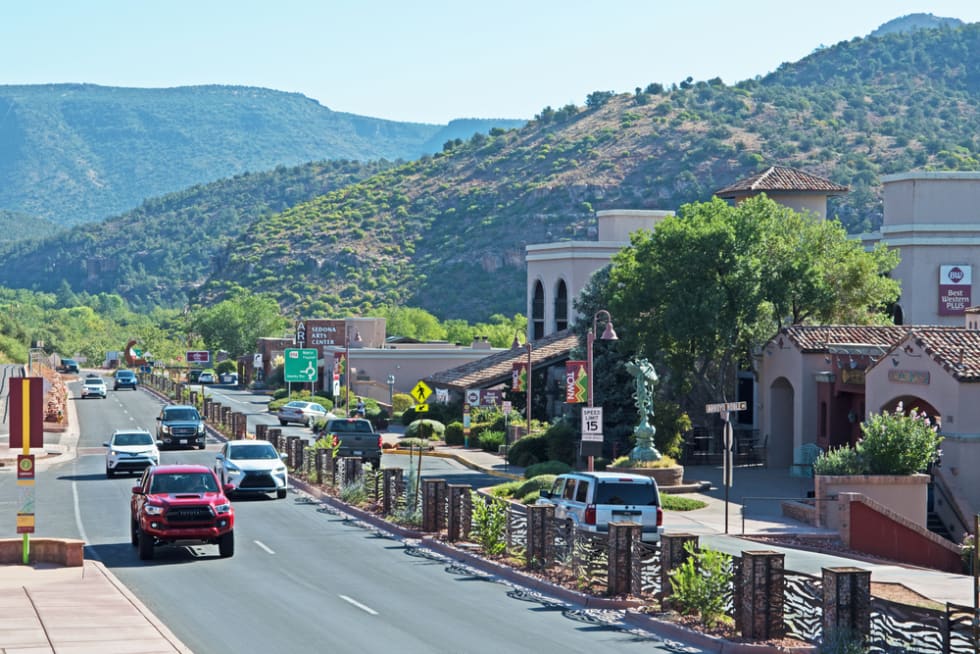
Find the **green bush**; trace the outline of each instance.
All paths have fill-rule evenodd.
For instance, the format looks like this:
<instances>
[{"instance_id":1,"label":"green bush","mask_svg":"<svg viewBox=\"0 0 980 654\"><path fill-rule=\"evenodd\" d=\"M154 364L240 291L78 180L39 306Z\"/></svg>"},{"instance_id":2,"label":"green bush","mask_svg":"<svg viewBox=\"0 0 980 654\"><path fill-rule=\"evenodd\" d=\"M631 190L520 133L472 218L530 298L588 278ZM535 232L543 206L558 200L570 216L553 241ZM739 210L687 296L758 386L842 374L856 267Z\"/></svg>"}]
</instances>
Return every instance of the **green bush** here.
<instances>
[{"instance_id":1,"label":"green bush","mask_svg":"<svg viewBox=\"0 0 980 654\"><path fill-rule=\"evenodd\" d=\"M510 464L521 467L528 467L534 464L547 460L548 442L543 434L536 434L523 437L515 442L509 449L507 457Z\"/></svg>"},{"instance_id":2,"label":"green bush","mask_svg":"<svg viewBox=\"0 0 980 654\"><path fill-rule=\"evenodd\" d=\"M513 491L512 496L523 501L529 493L538 493L544 489L550 489L555 479L556 475L552 474L541 474L522 482L516 482L519 484Z\"/></svg>"},{"instance_id":3,"label":"green bush","mask_svg":"<svg viewBox=\"0 0 980 654\"><path fill-rule=\"evenodd\" d=\"M507 547L505 537L507 522L507 510L505 502L499 499L485 498L471 490L472 505L471 532L470 536L480 545L484 554L495 555L503 553Z\"/></svg>"},{"instance_id":4,"label":"green bush","mask_svg":"<svg viewBox=\"0 0 980 654\"><path fill-rule=\"evenodd\" d=\"M562 461L546 461L525 467L524 478L531 479L541 475L555 475L570 472L572 468L566 463Z\"/></svg>"},{"instance_id":5,"label":"green bush","mask_svg":"<svg viewBox=\"0 0 980 654\"><path fill-rule=\"evenodd\" d=\"M494 497L505 498L511 498L516 496L516 490L526 483L524 480L512 480L491 487L488 492Z\"/></svg>"},{"instance_id":6,"label":"green bush","mask_svg":"<svg viewBox=\"0 0 980 654\"><path fill-rule=\"evenodd\" d=\"M579 435L569 420L560 420L551 425L544 433L548 443L547 459L552 460L563 461L573 466L577 458L577 447L579 440Z\"/></svg>"},{"instance_id":7,"label":"green bush","mask_svg":"<svg viewBox=\"0 0 980 654\"><path fill-rule=\"evenodd\" d=\"M444 439L446 444L449 445L459 446L463 445L465 440L463 424L458 421L449 423L445 428Z\"/></svg>"},{"instance_id":8,"label":"green bush","mask_svg":"<svg viewBox=\"0 0 980 654\"><path fill-rule=\"evenodd\" d=\"M504 445L505 441L505 433L502 431L484 431L479 437L480 448L485 451L495 453L499 451L500 447Z\"/></svg>"},{"instance_id":9,"label":"green bush","mask_svg":"<svg viewBox=\"0 0 980 654\"><path fill-rule=\"evenodd\" d=\"M398 445L398 449L420 449L426 451L432 450L434 446L431 441L413 437L399 438Z\"/></svg>"},{"instance_id":10,"label":"green bush","mask_svg":"<svg viewBox=\"0 0 980 654\"><path fill-rule=\"evenodd\" d=\"M216 374L220 375L227 373L233 373L237 372L237 364L235 360L227 359L216 364L215 369Z\"/></svg>"},{"instance_id":11,"label":"green bush","mask_svg":"<svg viewBox=\"0 0 980 654\"><path fill-rule=\"evenodd\" d=\"M671 603L676 605L681 613L687 615L697 615L704 627L711 627L723 620L725 613L725 597L732 580L733 575L730 569L730 555L708 549L699 549L691 542L685 542L684 548L690 556L674 570L670 572L670 582L672 590Z\"/></svg>"},{"instance_id":12,"label":"green bush","mask_svg":"<svg viewBox=\"0 0 980 654\"><path fill-rule=\"evenodd\" d=\"M393 412L398 413L403 413L415 404L411 395L402 393L395 393L392 397Z\"/></svg>"},{"instance_id":13,"label":"green bush","mask_svg":"<svg viewBox=\"0 0 980 654\"><path fill-rule=\"evenodd\" d=\"M409 424L405 431L405 437L412 438L417 438L429 440L442 440L445 432L445 425L435 420L427 419L417 419Z\"/></svg>"},{"instance_id":14,"label":"green bush","mask_svg":"<svg viewBox=\"0 0 980 654\"><path fill-rule=\"evenodd\" d=\"M942 438L928 416L914 408L907 416L900 402L893 413L886 411L873 415L861 425L863 435L854 448L840 448L821 453L814 463L814 473L824 475L852 475L857 474L880 475L908 475L926 471L929 465L939 460L939 448Z\"/></svg>"}]
</instances>

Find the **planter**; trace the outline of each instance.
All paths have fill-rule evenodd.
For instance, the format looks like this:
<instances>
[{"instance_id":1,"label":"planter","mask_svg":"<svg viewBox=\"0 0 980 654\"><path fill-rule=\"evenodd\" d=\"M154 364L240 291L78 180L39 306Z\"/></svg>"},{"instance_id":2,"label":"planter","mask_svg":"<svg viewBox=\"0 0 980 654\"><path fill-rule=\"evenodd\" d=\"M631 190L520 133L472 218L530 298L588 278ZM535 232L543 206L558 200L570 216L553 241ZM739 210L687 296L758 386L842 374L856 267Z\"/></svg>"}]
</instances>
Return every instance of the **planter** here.
<instances>
[{"instance_id":1,"label":"planter","mask_svg":"<svg viewBox=\"0 0 980 654\"><path fill-rule=\"evenodd\" d=\"M654 478L660 487L679 486L683 484L684 467L680 465L662 468L627 468L623 467L609 468L606 470L614 472L621 472L642 475Z\"/></svg>"},{"instance_id":2,"label":"planter","mask_svg":"<svg viewBox=\"0 0 980 654\"><path fill-rule=\"evenodd\" d=\"M815 497L817 501L818 526L839 530L840 524L838 501L832 501L841 493L860 493L921 528L926 526L928 487L930 476L926 474L914 474L912 475L815 475Z\"/></svg>"}]
</instances>

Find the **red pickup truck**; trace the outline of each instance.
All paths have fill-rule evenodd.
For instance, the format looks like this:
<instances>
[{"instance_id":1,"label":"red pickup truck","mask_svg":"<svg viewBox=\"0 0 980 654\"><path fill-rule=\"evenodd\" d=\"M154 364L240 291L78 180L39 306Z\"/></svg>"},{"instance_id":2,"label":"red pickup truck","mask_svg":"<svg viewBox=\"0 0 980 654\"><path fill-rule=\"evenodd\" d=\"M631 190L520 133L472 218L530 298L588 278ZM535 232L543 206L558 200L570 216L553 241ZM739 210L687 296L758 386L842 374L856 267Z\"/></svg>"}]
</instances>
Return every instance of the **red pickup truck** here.
<instances>
[{"instance_id":1,"label":"red pickup truck","mask_svg":"<svg viewBox=\"0 0 980 654\"><path fill-rule=\"evenodd\" d=\"M234 556L234 510L214 472L204 465L161 465L148 468L143 474L140 484L132 488L131 509L131 541L133 546L138 546L140 560L151 560L154 556L154 548L161 545L217 544L222 558Z\"/></svg>"}]
</instances>

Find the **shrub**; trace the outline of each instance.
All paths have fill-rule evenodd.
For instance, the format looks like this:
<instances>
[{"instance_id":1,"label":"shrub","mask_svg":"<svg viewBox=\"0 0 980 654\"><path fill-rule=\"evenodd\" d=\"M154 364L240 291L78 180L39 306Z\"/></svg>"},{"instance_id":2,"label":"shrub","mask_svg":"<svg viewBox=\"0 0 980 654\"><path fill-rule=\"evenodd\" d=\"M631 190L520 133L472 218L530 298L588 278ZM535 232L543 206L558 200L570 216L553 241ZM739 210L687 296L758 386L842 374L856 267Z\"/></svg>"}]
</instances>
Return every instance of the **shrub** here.
<instances>
[{"instance_id":1,"label":"shrub","mask_svg":"<svg viewBox=\"0 0 980 654\"><path fill-rule=\"evenodd\" d=\"M547 459L563 461L571 465L575 463L577 456L577 446L579 439L579 435L570 422L566 420L560 420L550 426L545 433L548 444Z\"/></svg>"},{"instance_id":2,"label":"shrub","mask_svg":"<svg viewBox=\"0 0 980 654\"><path fill-rule=\"evenodd\" d=\"M515 487L511 496L525 501L526 496L532 493L538 493L544 489L550 489L555 479L556 475L552 474L541 474L522 482L518 480L516 488Z\"/></svg>"},{"instance_id":3,"label":"shrub","mask_svg":"<svg viewBox=\"0 0 980 654\"><path fill-rule=\"evenodd\" d=\"M661 496L662 509L676 511L687 511L700 509L706 507L707 503L701 500L664 493Z\"/></svg>"},{"instance_id":4,"label":"shrub","mask_svg":"<svg viewBox=\"0 0 980 654\"><path fill-rule=\"evenodd\" d=\"M236 361L230 359L226 359L226 360L219 362L215 365L215 372L219 375L227 373L232 373L237 372L237 365Z\"/></svg>"},{"instance_id":5,"label":"shrub","mask_svg":"<svg viewBox=\"0 0 980 654\"><path fill-rule=\"evenodd\" d=\"M942 438L938 433L938 427L932 423L927 415L914 408L907 416L900 402L893 413L885 412L874 414L861 425L863 437L854 448L840 448L821 453L814 463L814 473L825 475L850 475L859 474L882 475L907 475L926 471L928 466L939 460L939 448Z\"/></svg>"},{"instance_id":6,"label":"shrub","mask_svg":"<svg viewBox=\"0 0 980 654\"><path fill-rule=\"evenodd\" d=\"M547 454L548 444L546 439L543 434L536 434L534 435L526 436L518 440L509 448L508 455L508 461L510 464L525 468L548 459Z\"/></svg>"},{"instance_id":7,"label":"shrub","mask_svg":"<svg viewBox=\"0 0 980 654\"><path fill-rule=\"evenodd\" d=\"M608 467L615 468L651 468L655 469L662 468L673 467L677 465L676 460L669 456L663 455L658 461L634 461L628 456L619 457L610 463Z\"/></svg>"},{"instance_id":8,"label":"shrub","mask_svg":"<svg viewBox=\"0 0 980 654\"><path fill-rule=\"evenodd\" d=\"M447 445L455 445L459 446L463 445L465 441L463 424L457 420L446 425L444 435L444 439Z\"/></svg>"},{"instance_id":9,"label":"shrub","mask_svg":"<svg viewBox=\"0 0 980 654\"><path fill-rule=\"evenodd\" d=\"M545 461L545 462L534 464L526 467L524 474L524 478L531 479L540 475L554 475L566 473L571 471L571 467L567 463L560 461Z\"/></svg>"},{"instance_id":10,"label":"shrub","mask_svg":"<svg viewBox=\"0 0 980 654\"><path fill-rule=\"evenodd\" d=\"M398 443L399 449L420 449L426 451L432 450L434 446L431 441L418 438L407 437L399 440Z\"/></svg>"},{"instance_id":11,"label":"shrub","mask_svg":"<svg viewBox=\"0 0 980 654\"><path fill-rule=\"evenodd\" d=\"M427 419L417 419L408 425L405 432L405 437L412 438L442 440L445 430L444 424L435 420Z\"/></svg>"},{"instance_id":12,"label":"shrub","mask_svg":"<svg viewBox=\"0 0 980 654\"><path fill-rule=\"evenodd\" d=\"M505 442L505 433L502 431L484 431L479 437L480 448L485 451L490 452L498 452L501 446L503 446Z\"/></svg>"},{"instance_id":13,"label":"shrub","mask_svg":"<svg viewBox=\"0 0 980 654\"><path fill-rule=\"evenodd\" d=\"M492 487L488 491L492 496L502 498L511 498L516 496L516 490L526 483L524 480L512 480Z\"/></svg>"},{"instance_id":14,"label":"shrub","mask_svg":"<svg viewBox=\"0 0 980 654\"><path fill-rule=\"evenodd\" d=\"M472 528L470 536L480 545L484 554L495 555L503 553L506 548L505 536L507 521L507 512L506 505L503 500L484 498L474 491L471 491L472 505Z\"/></svg>"},{"instance_id":15,"label":"shrub","mask_svg":"<svg viewBox=\"0 0 980 654\"><path fill-rule=\"evenodd\" d=\"M414 401L411 395L403 393L397 393L392 396L392 404L394 413L402 413L404 412L414 405Z\"/></svg>"},{"instance_id":16,"label":"shrub","mask_svg":"<svg viewBox=\"0 0 980 654\"><path fill-rule=\"evenodd\" d=\"M680 612L686 615L698 614L702 625L709 628L720 622L725 614L725 596L733 577L730 567L730 556L721 552L708 549L699 549L691 542L685 542L684 548L690 556L678 567L670 573L670 582L672 590L671 602L677 605Z\"/></svg>"}]
</instances>

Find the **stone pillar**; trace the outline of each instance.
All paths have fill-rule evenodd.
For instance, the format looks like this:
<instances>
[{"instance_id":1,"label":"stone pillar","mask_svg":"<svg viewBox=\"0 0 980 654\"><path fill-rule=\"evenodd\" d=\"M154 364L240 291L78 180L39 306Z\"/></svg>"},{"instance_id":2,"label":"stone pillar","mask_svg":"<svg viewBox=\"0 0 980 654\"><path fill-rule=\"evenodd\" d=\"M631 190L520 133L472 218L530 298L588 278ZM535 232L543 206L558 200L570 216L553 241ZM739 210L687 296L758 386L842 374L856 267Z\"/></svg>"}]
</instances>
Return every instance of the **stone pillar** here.
<instances>
[{"instance_id":1,"label":"stone pillar","mask_svg":"<svg viewBox=\"0 0 980 654\"><path fill-rule=\"evenodd\" d=\"M202 414L206 421L210 421L211 412L211 406L213 403L213 399L209 396L204 396Z\"/></svg>"},{"instance_id":2,"label":"stone pillar","mask_svg":"<svg viewBox=\"0 0 980 654\"><path fill-rule=\"evenodd\" d=\"M784 613L784 554L772 551L742 551L741 579L736 583L735 612L736 625L743 637L755 640L781 639L785 634Z\"/></svg>"},{"instance_id":3,"label":"stone pillar","mask_svg":"<svg viewBox=\"0 0 980 654\"><path fill-rule=\"evenodd\" d=\"M825 637L835 632L846 631L860 637L866 643L870 633L871 590L870 592L871 571L853 567L822 568L823 610L823 633Z\"/></svg>"},{"instance_id":4,"label":"stone pillar","mask_svg":"<svg viewBox=\"0 0 980 654\"><path fill-rule=\"evenodd\" d=\"M234 432L235 438L240 439L245 438L247 430L247 419L244 413L236 412L233 414Z\"/></svg>"},{"instance_id":5,"label":"stone pillar","mask_svg":"<svg viewBox=\"0 0 980 654\"><path fill-rule=\"evenodd\" d=\"M220 424L223 426L228 426L230 423L230 417L232 412L230 407L226 406L222 406L221 409Z\"/></svg>"},{"instance_id":6,"label":"stone pillar","mask_svg":"<svg viewBox=\"0 0 980 654\"><path fill-rule=\"evenodd\" d=\"M268 425L264 423L258 423L255 427L255 434L256 440L268 440L267 435Z\"/></svg>"},{"instance_id":7,"label":"stone pillar","mask_svg":"<svg viewBox=\"0 0 980 654\"><path fill-rule=\"evenodd\" d=\"M423 504L422 527L422 532L439 532L443 526L446 495L446 481L442 479L422 479Z\"/></svg>"},{"instance_id":8,"label":"stone pillar","mask_svg":"<svg viewBox=\"0 0 980 654\"><path fill-rule=\"evenodd\" d=\"M551 535L550 526L554 519L555 506L551 505L528 505L527 510L527 530L526 563L527 567L549 567L554 559L554 541Z\"/></svg>"},{"instance_id":9,"label":"stone pillar","mask_svg":"<svg viewBox=\"0 0 980 654\"><path fill-rule=\"evenodd\" d=\"M640 541L642 536L642 524L634 522L610 522L608 536L608 558L607 591L610 596L640 595L639 588L633 589L633 559L634 543Z\"/></svg>"},{"instance_id":10,"label":"stone pillar","mask_svg":"<svg viewBox=\"0 0 980 654\"><path fill-rule=\"evenodd\" d=\"M468 534L464 533L462 527L463 523L464 497L469 495L470 490L470 486L465 484L447 484L448 495L447 528L447 537L450 542L454 542L465 538Z\"/></svg>"},{"instance_id":11,"label":"stone pillar","mask_svg":"<svg viewBox=\"0 0 980 654\"><path fill-rule=\"evenodd\" d=\"M190 399L189 403L194 406L198 406L198 392L196 391L191 391L190 394Z\"/></svg>"},{"instance_id":12,"label":"stone pillar","mask_svg":"<svg viewBox=\"0 0 980 654\"><path fill-rule=\"evenodd\" d=\"M299 436L288 436L287 439L286 453L287 451L287 465L293 469L299 469L302 464L302 452L300 447L296 447L301 439Z\"/></svg>"},{"instance_id":13,"label":"stone pillar","mask_svg":"<svg viewBox=\"0 0 980 654\"><path fill-rule=\"evenodd\" d=\"M660 546L661 550L660 585L658 596L662 610L669 608L672 589L670 582L670 573L681 565L691 556L685 548L685 543L691 543L696 551L699 546L699 537L693 534L685 533L661 534Z\"/></svg>"}]
</instances>

